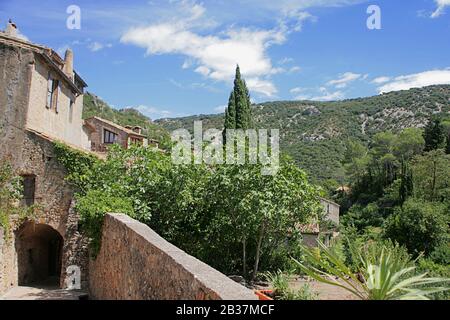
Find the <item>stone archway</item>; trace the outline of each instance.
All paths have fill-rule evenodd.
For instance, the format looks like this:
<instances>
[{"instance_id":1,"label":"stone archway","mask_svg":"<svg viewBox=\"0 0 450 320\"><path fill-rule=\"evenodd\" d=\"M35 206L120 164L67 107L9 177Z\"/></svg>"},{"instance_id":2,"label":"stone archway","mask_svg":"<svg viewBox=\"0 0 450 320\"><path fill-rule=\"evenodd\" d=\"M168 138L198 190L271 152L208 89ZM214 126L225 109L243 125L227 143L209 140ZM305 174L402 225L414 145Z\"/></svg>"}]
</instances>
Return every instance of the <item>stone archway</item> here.
<instances>
[{"instance_id":1,"label":"stone archway","mask_svg":"<svg viewBox=\"0 0 450 320\"><path fill-rule=\"evenodd\" d=\"M54 229L51 226L43 224L36 224L32 222L27 222L17 231L16 236L17 266L18 270L18 284L21 286L55 286L59 287L60 281L62 262L63 237Z\"/></svg>"}]
</instances>

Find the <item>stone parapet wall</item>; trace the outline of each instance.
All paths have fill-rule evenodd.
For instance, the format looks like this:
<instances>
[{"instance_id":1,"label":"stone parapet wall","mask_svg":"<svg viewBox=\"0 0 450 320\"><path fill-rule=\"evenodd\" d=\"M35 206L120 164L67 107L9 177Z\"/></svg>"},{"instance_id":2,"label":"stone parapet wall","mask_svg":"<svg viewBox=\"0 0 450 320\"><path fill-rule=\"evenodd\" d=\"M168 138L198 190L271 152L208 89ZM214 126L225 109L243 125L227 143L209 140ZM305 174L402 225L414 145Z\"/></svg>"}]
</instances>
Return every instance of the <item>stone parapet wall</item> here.
<instances>
[{"instance_id":1,"label":"stone parapet wall","mask_svg":"<svg viewBox=\"0 0 450 320\"><path fill-rule=\"evenodd\" d=\"M90 268L90 294L93 299L124 300L253 300L257 298L252 291L238 284L216 270L179 249L165 240L147 226L134 220L126 215L114 214L107 214L104 222L101 249L96 259L91 261Z\"/></svg>"}]
</instances>

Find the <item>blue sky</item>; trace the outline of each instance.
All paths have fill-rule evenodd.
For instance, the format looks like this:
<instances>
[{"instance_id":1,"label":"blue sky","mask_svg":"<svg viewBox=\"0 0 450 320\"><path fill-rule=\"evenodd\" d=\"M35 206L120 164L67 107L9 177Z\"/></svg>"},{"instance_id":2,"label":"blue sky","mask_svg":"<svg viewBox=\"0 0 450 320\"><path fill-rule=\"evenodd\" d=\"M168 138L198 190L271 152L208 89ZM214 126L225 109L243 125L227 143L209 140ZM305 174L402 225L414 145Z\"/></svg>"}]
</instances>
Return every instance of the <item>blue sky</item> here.
<instances>
[{"instance_id":1,"label":"blue sky","mask_svg":"<svg viewBox=\"0 0 450 320\"><path fill-rule=\"evenodd\" d=\"M12 18L17 24L22 35L31 41L49 46L60 52L71 46L75 54L75 67L89 85L88 89L116 108L135 107L153 119L186 115L216 113L222 111L230 93L235 64L239 63L249 86L253 101L309 99L326 101L374 95L378 93L440 83L450 84L450 0L277 0L210 0L206 1L184 0L89 1L73 0L0 0L0 27L4 27L7 19ZM68 6L73 4L81 8L81 30L69 30L66 26ZM367 23L369 5L378 5L381 10L381 30L368 30Z\"/></svg>"}]
</instances>

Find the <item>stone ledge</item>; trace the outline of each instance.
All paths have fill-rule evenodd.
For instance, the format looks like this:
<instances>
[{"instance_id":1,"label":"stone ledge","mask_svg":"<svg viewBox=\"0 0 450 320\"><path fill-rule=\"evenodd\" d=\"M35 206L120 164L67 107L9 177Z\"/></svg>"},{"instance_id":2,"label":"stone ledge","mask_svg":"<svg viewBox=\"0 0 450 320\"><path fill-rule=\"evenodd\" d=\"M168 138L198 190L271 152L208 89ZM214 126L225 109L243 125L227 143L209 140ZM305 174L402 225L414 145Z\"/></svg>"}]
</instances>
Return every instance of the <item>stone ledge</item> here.
<instances>
[{"instance_id":1,"label":"stone ledge","mask_svg":"<svg viewBox=\"0 0 450 320\"><path fill-rule=\"evenodd\" d=\"M90 277L91 281L90 288L92 297L96 299L114 299L151 300L165 299L170 300L194 300L198 299L217 300L257 300L256 295L250 290L240 285L206 264L184 252L164 239L147 226L123 214L107 214L104 223L101 250L96 260L91 262Z\"/></svg>"}]
</instances>

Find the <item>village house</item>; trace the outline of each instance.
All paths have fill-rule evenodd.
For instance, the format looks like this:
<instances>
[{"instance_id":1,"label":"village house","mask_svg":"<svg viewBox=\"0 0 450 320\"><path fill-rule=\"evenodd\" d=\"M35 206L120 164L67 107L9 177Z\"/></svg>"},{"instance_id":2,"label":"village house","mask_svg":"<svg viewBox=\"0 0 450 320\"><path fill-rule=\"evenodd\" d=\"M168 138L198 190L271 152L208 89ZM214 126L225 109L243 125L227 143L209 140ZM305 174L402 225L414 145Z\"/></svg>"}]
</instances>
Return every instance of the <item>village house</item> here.
<instances>
[{"instance_id":1,"label":"village house","mask_svg":"<svg viewBox=\"0 0 450 320\"><path fill-rule=\"evenodd\" d=\"M28 98L26 112L26 129L38 133L46 135L50 139L63 141L78 148L86 149L89 144L87 132L83 131L82 113L84 88L88 86L73 69L73 53L70 49L66 51L64 60L52 49L25 41L15 37L17 31L15 25L10 22L5 33L0 33L0 40L3 45L12 46L33 52L34 58L27 67L31 70L28 80L23 84L27 88L21 88L28 91Z\"/></svg>"},{"instance_id":2,"label":"village house","mask_svg":"<svg viewBox=\"0 0 450 320\"><path fill-rule=\"evenodd\" d=\"M0 32L0 162L11 164L15 173L23 178L23 206L35 206L39 213L38 220L22 222L19 217L11 216L10 228L5 229L0 227L0 293L16 285L26 285L47 281L64 287L67 266L76 265L81 268L83 287L87 282L87 271L88 261L87 242L78 231L78 216L73 209L73 190L65 180L67 173L65 168L58 162L54 153L54 141L61 141L75 149L86 151L90 146L89 136L82 119L84 89L87 85L74 69L74 55L70 49L66 51L64 59L52 49L26 41L18 37L17 26L11 21L4 32Z\"/></svg>"},{"instance_id":3,"label":"village house","mask_svg":"<svg viewBox=\"0 0 450 320\"><path fill-rule=\"evenodd\" d=\"M332 239L336 237L337 233L332 230L320 230L319 223L309 223L311 224L300 225L299 228L302 234L303 244L310 247L315 247L318 245L318 241L321 240L325 245L329 245ZM320 202L323 208L323 217L324 221L329 223L335 227L335 228L339 226L340 220L340 205L330 200L321 197Z\"/></svg>"},{"instance_id":4,"label":"village house","mask_svg":"<svg viewBox=\"0 0 450 320\"><path fill-rule=\"evenodd\" d=\"M84 127L89 131L90 143L91 143L90 150L96 152L106 152L108 147L113 144L118 144L127 149L133 145L140 145L146 147L150 146L153 147L158 148L158 142L154 140L150 140L150 145L148 139L142 133L142 128L138 126L121 126L113 122L97 117L92 117L84 121Z\"/></svg>"}]
</instances>

